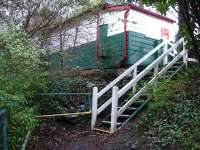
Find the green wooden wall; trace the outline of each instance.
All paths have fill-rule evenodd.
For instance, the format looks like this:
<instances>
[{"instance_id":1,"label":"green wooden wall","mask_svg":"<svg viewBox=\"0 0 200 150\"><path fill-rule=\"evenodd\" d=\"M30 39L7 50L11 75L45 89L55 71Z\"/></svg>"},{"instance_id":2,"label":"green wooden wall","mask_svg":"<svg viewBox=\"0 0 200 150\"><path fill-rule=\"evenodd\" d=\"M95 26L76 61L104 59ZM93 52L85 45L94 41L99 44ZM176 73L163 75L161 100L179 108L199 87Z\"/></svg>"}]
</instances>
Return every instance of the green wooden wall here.
<instances>
[{"instance_id":1,"label":"green wooden wall","mask_svg":"<svg viewBox=\"0 0 200 150\"><path fill-rule=\"evenodd\" d=\"M108 25L106 24L100 26L100 30L99 47L99 56L98 67L103 68L112 68L118 66L123 56L123 33L118 34L108 37L107 36Z\"/></svg>"},{"instance_id":2,"label":"green wooden wall","mask_svg":"<svg viewBox=\"0 0 200 150\"><path fill-rule=\"evenodd\" d=\"M95 68L96 64L96 42L89 42L91 43L84 44L80 46L70 49L66 50L63 54L57 52L50 55L50 71L52 72L59 71L61 68L62 61L60 60L63 60L63 67L66 68L73 68L86 69L90 69Z\"/></svg>"},{"instance_id":3,"label":"green wooden wall","mask_svg":"<svg viewBox=\"0 0 200 150\"><path fill-rule=\"evenodd\" d=\"M99 60L97 65L96 62L96 41L81 45L81 46L76 47L73 49L69 49L64 52L64 54L57 53L53 53L50 57L50 70L53 72L57 71L61 69L61 60L63 59L64 68L76 68L83 69L104 68L111 68L118 67L120 63L123 58L123 45L124 33L120 33L109 37L105 36L107 35L107 25L102 25L101 27L100 25L100 30L99 55ZM128 31L127 34L127 57L126 64L133 64L145 55L148 51L152 49L157 45L159 44L159 41L155 40L156 39L149 38L142 34L130 31ZM153 55L150 59L142 65L146 65L155 59L156 55Z\"/></svg>"},{"instance_id":4,"label":"green wooden wall","mask_svg":"<svg viewBox=\"0 0 200 150\"><path fill-rule=\"evenodd\" d=\"M151 50L157 46L160 42L160 41L147 37L143 34L138 33L130 31L127 34L127 59L126 64L133 64L143 57L146 54ZM157 54L156 54L151 57L151 58L146 61L145 61L143 65L145 66L153 61L159 55Z\"/></svg>"}]
</instances>

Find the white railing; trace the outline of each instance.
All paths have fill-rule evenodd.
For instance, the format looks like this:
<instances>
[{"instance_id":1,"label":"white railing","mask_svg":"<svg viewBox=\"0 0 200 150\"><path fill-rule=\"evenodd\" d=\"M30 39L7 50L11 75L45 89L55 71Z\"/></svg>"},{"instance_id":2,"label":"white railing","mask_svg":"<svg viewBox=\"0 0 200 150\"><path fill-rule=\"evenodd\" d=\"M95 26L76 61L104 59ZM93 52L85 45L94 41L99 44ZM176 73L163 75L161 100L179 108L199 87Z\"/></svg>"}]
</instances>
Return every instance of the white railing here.
<instances>
[{"instance_id":1,"label":"white railing","mask_svg":"<svg viewBox=\"0 0 200 150\"><path fill-rule=\"evenodd\" d=\"M153 49L142 58L134 64L123 73L110 83L104 88L100 91L98 93L98 88L96 87L93 88L92 109L92 111L91 128L94 129L96 122L97 116L111 104L112 104L111 115L111 132L113 133L116 129L117 119L134 101L137 98L146 90L147 86L147 85L141 88L137 93L135 92L134 96L129 100L118 110L117 108L118 106L118 99L122 96L128 91L132 88L135 89L135 87L139 81L153 69L154 69L154 77L147 83L150 84L156 81L157 77L161 76L163 74L174 64L181 58L183 58L183 62L187 65L187 52L185 49L185 43L183 38L173 44L168 41L163 42ZM137 75L138 66L148 59L154 54L160 50L162 47L163 49L163 53L143 70L138 74ZM108 91L111 89L112 87L112 97L110 98L98 108L98 99ZM120 89L115 85L125 77L132 72L133 74L133 79L131 80L124 86ZM159 70L159 65L162 61L164 65L166 65L160 72ZM176 49L181 45L182 45L182 49L179 53ZM174 57L169 63L168 61L168 57L169 55ZM168 49L168 45L172 46Z\"/></svg>"}]
</instances>

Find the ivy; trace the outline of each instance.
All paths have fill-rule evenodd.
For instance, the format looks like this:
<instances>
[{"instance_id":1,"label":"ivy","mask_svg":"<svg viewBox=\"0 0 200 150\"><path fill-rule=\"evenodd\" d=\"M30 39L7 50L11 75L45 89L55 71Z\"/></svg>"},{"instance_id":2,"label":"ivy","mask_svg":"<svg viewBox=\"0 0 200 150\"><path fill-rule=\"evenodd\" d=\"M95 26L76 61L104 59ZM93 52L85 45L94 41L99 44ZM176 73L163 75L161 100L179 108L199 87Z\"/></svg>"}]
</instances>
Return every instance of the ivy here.
<instances>
[{"instance_id":1,"label":"ivy","mask_svg":"<svg viewBox=\"0 0 200 150\"><path fill-rule=\"evenodd\" d=\"M200 82L199 79L200 71L197 67L189 70L185 73L180 74L175 80L171 80L169 81L163 80L155 93L154 93L149 105L148 109L144 116L137 126L138 132L151 131L156 139L160 141L166 145L177 145L181 144L186 149L199 149L200 145L199 141L200 137L197 133L200 129L199 125L200 121L200 113L199 106L200 102L199 97L199 86ZM152 145L156 148L160 149L163 147L159 145Z\"/></svg>"}]
</instances>

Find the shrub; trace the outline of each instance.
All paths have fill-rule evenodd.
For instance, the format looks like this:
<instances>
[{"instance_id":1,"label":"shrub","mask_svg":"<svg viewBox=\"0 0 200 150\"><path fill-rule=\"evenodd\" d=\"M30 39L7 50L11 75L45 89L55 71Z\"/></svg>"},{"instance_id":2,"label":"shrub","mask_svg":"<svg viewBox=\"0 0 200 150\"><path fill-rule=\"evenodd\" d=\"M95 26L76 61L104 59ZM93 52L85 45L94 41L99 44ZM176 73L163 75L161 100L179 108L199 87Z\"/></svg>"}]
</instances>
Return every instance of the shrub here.
<instances>
[{"instance_id":1,"label":"shrub","mask_svg":"<svg viewBox=\"0 0 200 150\"><path fill-rule=\"evenodd\" d=\"M16 149L20 149L21 145L28 130L32 128L37 122L33 116L37 112L37 108L32 105L31 97L37 93L38 88L43 88L48 80L48 76L46 70L47 63L41 60L41 54L44 50L39 49L38 46L33 43L25 33L17 31L13 29L10 29L5 32L0 33L0 85L0 97L5 97L0 99L0 106L8 108L9 114L8 120L9 128L9 149L15 150Z\"/></svg>"},{"instance_id":2,"label":"shrub","mask_svg":"<svg viewBox=\"0 0 200 150\"><path fill-rule=\"evenodd\" d=\"M59 95L54 94L50 95L43 95L39 98L40 100L40 113L43 114L52 114L57 113L72 112L77 111L77 106L83 104L81 105L85 105L85 107L88 107L88 102L87 104L85 103L88 99L88 97L84 95L83 96L77 95L71 95L73 96L65 95ZM70 79L69 77L67 78L61 79L57 79L53 80L49 83L47 93L83 93L88 92L88 90L86 80L79 78L75 78L71 77Z\"/></svg>"}]
</instances>

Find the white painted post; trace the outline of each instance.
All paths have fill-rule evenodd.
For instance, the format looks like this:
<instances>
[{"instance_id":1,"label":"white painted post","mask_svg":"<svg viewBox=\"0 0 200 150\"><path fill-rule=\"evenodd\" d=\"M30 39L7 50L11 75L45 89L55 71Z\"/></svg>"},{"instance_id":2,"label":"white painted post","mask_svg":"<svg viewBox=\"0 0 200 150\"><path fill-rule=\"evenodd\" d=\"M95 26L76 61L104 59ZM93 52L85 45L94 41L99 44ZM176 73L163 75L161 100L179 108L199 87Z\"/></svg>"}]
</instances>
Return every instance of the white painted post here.
<instances>
[{"instance_id":1,"label":"white painted post","mask_svg":"<svg viewBox=\"0 0 200 150\"><path fill-rule=\"evenodd\" d=\"M133 72L133 80L137 75L137 67L136 67ZM136 89L136 82L133 86L133 95L135 93Z\"/></svg>"},{"instance_id":2,"label":"white painted post","mask_svg":"<svg viewBox=\"0 0 200 150\"><path fill-rule=\"evenodd\" d=\"M97 117L97 112L98 98L98 88L97 87L93 87L93 91L92 102L92 110L91 125L91 129L93 130L95 126Z\"/></svg>"},{"instance_id":3,"label":"white painted post","mask_svg":"<svg viewBox=\"0 0 200 150\"><path fill-rule=\"evenodd\" d=\"M154 84L154 92L157 88L157 79L158 81L157 77L159 69L159 65L157 63L156 66L154 68L154 77L156 78Z\"/></svg>"},{"instance_id":4,"label":"white painted post","mask_svg":"<svg viewBox=\"0 0 200 150\"><path fill-rule=\"evenodd\" d=\"M163 53L167 52L168 48L168 44L166 40L165 43L163 47ZM163 60L163 64L165 65L168 64L168 55L166 55Z\"/></svg>"},{"instance_id":5,"label":"white painted post","mask_svg":"<svg viewBox=\"0 0 200 150\"><path fill-rule=\"evenodd\" d=\"M183 63L185 64L186 70L187 68L187 58L188 56L186 48L185 50L185 46L186 44L184 39L183 42L183 52L184 50L183 59Z\"/></svg>"},{"instance_id":6,"label":"white painted post","mask_svg":"<svg viewBox=\"0 0 200 150\"><path fill-rule=\"evenodd\" d=\"M114 133L116 131L117 127L117 113L118 109L117 111L118 103L118 87L116 86L114 86L112 90L112 101L111 116L111 133Z\"/></svg>"},{"instance_id":7,"label":"white painted post","mask_svg":"<svg viewBox=\"0 0 200 150\"><path fill-rule=\"evenodd\" d=\"M188 50L186 48L185 52L186 50L186 68L187 70L188 62Z\"/></svg>"}]
</instances>

